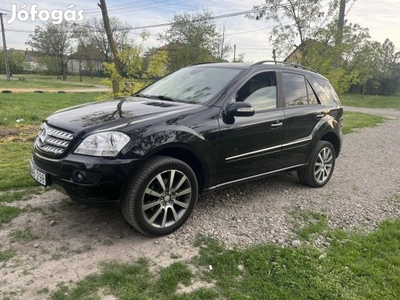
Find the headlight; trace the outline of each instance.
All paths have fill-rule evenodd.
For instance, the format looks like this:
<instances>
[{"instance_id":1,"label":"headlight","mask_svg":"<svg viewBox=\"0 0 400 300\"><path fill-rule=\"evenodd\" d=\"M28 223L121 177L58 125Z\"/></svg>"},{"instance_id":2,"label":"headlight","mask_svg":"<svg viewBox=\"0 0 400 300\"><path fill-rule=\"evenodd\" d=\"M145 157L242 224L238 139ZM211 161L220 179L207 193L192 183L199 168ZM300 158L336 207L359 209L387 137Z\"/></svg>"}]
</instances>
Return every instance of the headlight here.
<instances>
[{"instance_id":1,"label":"headlight","mask_svg":"<svg viewBox=\"0 0 400 300\"><path fill-rule=\"evenodd\" d=\"M114 132L105 132L93 134L84 139L77 148L74 153L86 155L112 157L116 156L122 149L124 147L129 143L130 139L126 134L119 132Z\"/></svg>"}]
</instances>

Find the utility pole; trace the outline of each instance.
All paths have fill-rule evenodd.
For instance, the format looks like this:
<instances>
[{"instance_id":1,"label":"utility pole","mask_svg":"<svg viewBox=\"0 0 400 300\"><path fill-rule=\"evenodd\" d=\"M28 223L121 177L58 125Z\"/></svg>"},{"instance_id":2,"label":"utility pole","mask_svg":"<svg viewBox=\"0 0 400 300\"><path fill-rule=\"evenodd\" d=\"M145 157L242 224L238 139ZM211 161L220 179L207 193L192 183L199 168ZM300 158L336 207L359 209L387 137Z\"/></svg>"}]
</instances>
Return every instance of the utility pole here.
<instances>
[{"instance_id":1,"label":"utility pole","mask_svg":"<svg viewBox=\"0 0 400 300\"><path fill-rule=\"evenodd\" d=\"M234 44L234 57L233 62L237 61L236 60L236 44Z\"/></svg>"},{"instance_id":2,"label":"utility pole","mask_svg":"<svg viewBox=\"0 0 400 300\"><path fill-rule=\"evenodd\" d=\"M343 32L344 28L345 10L345 8L346 0L340 0L339 16L338 23L338 34L336 43L336 47L339 49L340 49L342 42ZM339 67L339 62L341 55L341 51L340 51L338 52L337 52L334 63L335 68Z\"/></svg>"},{"instance_id":3,"label":"utility pole","mask_svg":"<svg viewBox=\"0 0 400 300\"><path fill-rule=\"evenodd\" d=\"M117 48L117 45L114 38L113 33L111 29L110 22L108 14L107 6L105 0L99 0L98 6L100 7L102 14L103 19L104 27L107 37L114 59L115 67L118 74L118 75L122 75L123 68L123 64L118 54L119 52ZM113 94L115 95L119 94L120 89L118 80L114 79L112 80ZM122 49L122 44L121 47Z\"/></svg>"},{"instance_id":4,"label":"utility pole","mask_svg":"<svg viewBox=\"0 0 400 300\"><path fill-rule=\"evenodd\" d=\"M5 32L3 20L3 13L0 13L1 30L2 32L3 46L4 56L6 72L7 81L10 81L10 74L8 57L7 52L6 41L5 36Z\"/></svg>"},{"instance_id":5,"label":"utility pole","mask_svg":"<svg viewBox=\"0 0 400 300\"><path fill-rule=\"evenodd\" d=\"M275 66L277 64L276 55L276 49L273 49L272 53L273 55L273 59L275 63Z\"/></svg>"}]
</instances>

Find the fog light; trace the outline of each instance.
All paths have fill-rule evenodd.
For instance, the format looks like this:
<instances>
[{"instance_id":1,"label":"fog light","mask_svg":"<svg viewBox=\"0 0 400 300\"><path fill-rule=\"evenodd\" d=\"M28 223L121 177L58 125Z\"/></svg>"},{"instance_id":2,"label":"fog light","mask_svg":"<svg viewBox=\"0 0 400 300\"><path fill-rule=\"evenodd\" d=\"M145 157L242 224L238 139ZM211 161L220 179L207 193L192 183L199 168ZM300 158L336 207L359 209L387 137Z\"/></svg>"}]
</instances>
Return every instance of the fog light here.
<instances>
[{"instance_id":1,"label":"fog light","mask_svg":"<svg viewBox=\"0 0 400 300\"><path fill-rule=\"evenodd\" d=\"M72 173L71 179L75 182L81 183L82 182L86 179L86 173L84 171L80 170L74 170Z\"/></svg>"}]
</instances>

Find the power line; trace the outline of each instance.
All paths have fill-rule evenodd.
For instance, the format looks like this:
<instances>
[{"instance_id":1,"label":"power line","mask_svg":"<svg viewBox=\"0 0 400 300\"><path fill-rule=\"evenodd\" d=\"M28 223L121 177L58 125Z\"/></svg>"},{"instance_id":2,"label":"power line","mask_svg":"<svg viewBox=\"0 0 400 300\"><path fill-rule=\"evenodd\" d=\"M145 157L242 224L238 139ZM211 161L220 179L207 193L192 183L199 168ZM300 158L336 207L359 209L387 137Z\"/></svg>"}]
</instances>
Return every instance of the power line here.
<instances>
[{"instance_id":1,"label":"power line","mask_svg":"<svg viewBox=\"0 0 400 300\"><path fill-rule=\"evenodd\" d=\"M345 15L346 17L347 15L353 6L355 4L356 0L353 0L353 2L346 12Z\"/></svg>"},{"instance_id":2,"label":"power line","mask_svg":"<svg viewBox=\"0 0 400 300\"><path fill-rule=\"evenodd\" d=\"M118 5L112 5L108 6L108 11L114 11L120 9L130 8L133 7L142 6L145 4L153 4L161 1L165 3L167 1L163 0L141 0L143 1L138 0L140 1L136 1L133 3L131 2L127 3L129 2L122 3ZM89 14L98 12L98 8L96 9L91 9L85 10L85 13L89 13Z\"/></svg>"},{"instance_id":3,"label":"power line","mask_svg":"<svg viewBox=\"0 0 400 300\"><path fill-rule=\"evenodd\" d=\"M150 25L138 26L119 28L121 29L115 30L118 31L131 30L144 29L169 26L173 23L169 22L167 23L163 23ZM226 14L224 14L208 18L211 20L234 17L247 14L251 12L253 12L253 10L245 10L247 11L242 11ZM33 31L29 30L28 30L6 29L8 30L6 31L15 32L19 32L30 33ZM201 19L197 20L193 20L189 22L196 22L200 20Z\"/></svg>"},{"instance_id":4,"label":"power line","mask_svg":"<svg viewBox=\"0 0 400 300\"><path fill-rule=\"evenodd\" d=\"M275 27L275 25L273 26L269 26L262 28L248 31L238 32L227 34L225 35L229 36L233 35L244 34L254 32L261 31ZM282 25L287 25L287 24L291 23L291 21L287 21L287 22L282 23Z\"/></svg>"},{"instance_id":5,"label":"power line","mask_svg":"<svg viewBox=\"0 0 400 300\"><path fill-rule=\"evenodd\" d=\"M162 4L150 6L145 5L140 7L140 4L139 7L135 3L134 8L129 9L129 7L125 8L120 8L112 10L113 9L108 10L109 14L110 12L117 13L123 13L127 12L138 11L148 9L152 9L167 6L175 4L179 4L181 3L191 1L189 0L184 0L176 1L165 3L165 1L161 0L159 1L153 2L153 4L154 4L162 2L165 4ZM101 14L101 11L97 11L95 12L90 12L88 13L86 12L83 14L88 15L96 15Z\"/></svg>"}]
</instances>

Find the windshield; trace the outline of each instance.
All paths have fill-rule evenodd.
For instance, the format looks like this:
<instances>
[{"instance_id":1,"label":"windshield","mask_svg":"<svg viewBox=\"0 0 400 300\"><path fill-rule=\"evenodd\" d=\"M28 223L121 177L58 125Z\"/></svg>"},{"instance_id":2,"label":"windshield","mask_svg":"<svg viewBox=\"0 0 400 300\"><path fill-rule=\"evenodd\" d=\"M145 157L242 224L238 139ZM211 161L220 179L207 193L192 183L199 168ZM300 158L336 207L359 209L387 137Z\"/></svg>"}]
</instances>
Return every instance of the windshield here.
<instances>
[{"instance_id":1,"label":"windshield","mask_svg":"<svg viewBox=\"0 0 400 300\"><path fill-rule=\"evenodd\" d=\"M152 85L142 90L138 96L159 98L161 100L167 100L194 103L203 103L208 101L218 93L229 82L238 74L242 71L242 69L236 68L226 68L206 66L202 67L189 67L181 69L156 82Z\"/></svg>"}]
</instances>

